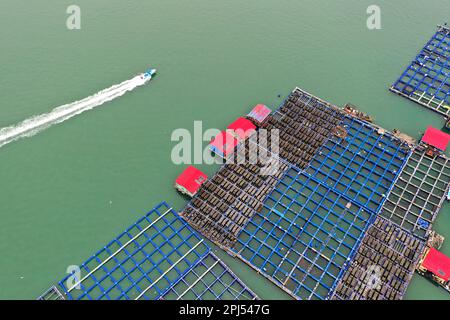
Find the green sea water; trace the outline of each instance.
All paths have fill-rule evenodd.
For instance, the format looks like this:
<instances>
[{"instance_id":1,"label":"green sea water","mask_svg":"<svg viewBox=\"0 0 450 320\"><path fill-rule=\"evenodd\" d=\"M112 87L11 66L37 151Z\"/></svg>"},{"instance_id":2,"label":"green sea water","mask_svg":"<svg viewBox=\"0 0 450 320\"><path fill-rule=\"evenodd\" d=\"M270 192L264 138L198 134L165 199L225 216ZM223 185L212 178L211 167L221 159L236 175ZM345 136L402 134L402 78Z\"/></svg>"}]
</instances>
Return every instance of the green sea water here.
<instances>
[{"instance_id":1,"label":"green sea water","mask_svg":"<svg viewBox=\"0 0 450 320\"><path fill-rule=\"evenodd\" d=\"M35 136L12 143L0 149L0 298L33 299L64 276L68 265L79 264L163 199L180 209L186 200L174 191L173 181L182 168L171 162L171 132L177 128L192 129L194 120L202 120L204 128L223 128L238 116L247 113L257 102L276 107L296 85L341 107L349 101L376 118L376 122L387 129L397 128L417 139L428 125L443 127L443 118L386 90L434 32L436 25L447 21L450 11L448 0L396 0L392 1L354 0L189 0L137 0L129 1L107 0L1 0L0 5L0 127L8 126L36 114L47 112L54 107L86 97L113 84L119 83L152 66L158 68L159 74L150 84L96 109L53 127ZM261 298L284 299L287 295L238 261L219 251L219 255ZM449 299L450 295L416 274L407 292L408 299ZM366 26L366 9L371 3L381 6L382 30L369 31ZM66 28L66 8L73 3L79 5L82 13L81 30L71 31ZM450 207L446 203L435 225L438 232L450 239ZM218 167L198 166L210 174ZM441 249L450 256L450 245L447 241Z\"/></svg>"}]
</instances>

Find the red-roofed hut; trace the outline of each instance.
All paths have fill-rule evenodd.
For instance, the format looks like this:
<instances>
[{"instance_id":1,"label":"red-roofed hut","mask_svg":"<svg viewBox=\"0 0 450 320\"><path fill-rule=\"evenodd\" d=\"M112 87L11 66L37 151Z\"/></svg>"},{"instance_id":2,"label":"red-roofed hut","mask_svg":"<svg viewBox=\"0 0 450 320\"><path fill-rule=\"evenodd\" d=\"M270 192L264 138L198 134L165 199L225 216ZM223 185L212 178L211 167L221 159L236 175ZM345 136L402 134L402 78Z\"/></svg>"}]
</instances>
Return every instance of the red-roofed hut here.
<instances>
[{"instance_id":1,"label":"red-roofed hut","mask_svg":"<svg viewBox=\"0 0 450 320\"><path fill-rule=\"evenodd\" d=\"M450 140L450 135L430 126L431 127L428 127L422 139L422 142L424 142L431 146L432 146L442 151L445 151Z\"/></svg>"},{"instance_id":2,"label":"red-roofed hut","mask_svg":"<svg viewBox=\"0 0 450 320\"><path fill-rule=\"evenodd\" d=\"M256 130L256 126L249 120L242 117L241 117L232 123L227 127L227 131L231 134L237 139L240 140L244 140L250 136Z\"/></svg>"},{"instance_id":3,"label":"red-roofed hut","mask_svg":"<svg viewBox=\"0 0 450 320\"><path fill-rule=\"evenodd\" d=\"M175 188L182 193L188 195L192 197L197 193L203 183L207 181L208 176L193 166L188 166L182 173L175 181Z\"/></svg>"}]
</instances>

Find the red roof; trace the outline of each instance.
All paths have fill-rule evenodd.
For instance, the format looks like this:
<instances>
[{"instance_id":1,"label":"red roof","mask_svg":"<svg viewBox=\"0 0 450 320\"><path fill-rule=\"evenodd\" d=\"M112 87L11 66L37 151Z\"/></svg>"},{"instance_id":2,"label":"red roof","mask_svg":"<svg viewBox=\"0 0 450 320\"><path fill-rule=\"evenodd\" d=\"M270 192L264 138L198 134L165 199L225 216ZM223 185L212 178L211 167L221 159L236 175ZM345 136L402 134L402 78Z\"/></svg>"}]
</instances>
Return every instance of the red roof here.
<instances>
[{"instance_id":1,"label":"red roof","mask_svg":"<svg viewBox=\"0 0 450 320\"><path fill-rule=\"evenodd\" d=\"M271 113L271 109L266 106L267 105L261 104L257 104L253 109L248 115L250 117L254 119L260 123L265 120L270 113Z\"/></svg>"},{"instance_id":2,"label":"red roof","mask_svg":"<svg viewBox=\"0 0 450 320\"><path fill-rule=\"evenodd\" d=\"M200 187L207 179L207 175L202 172L193 166L188 166L182 173L175 181L175 184L179 186L184 187L187 191L193 195L198 191Z\"/></svg>"},{"instance_id":3,"label":"red roof","mask_svg":"<svg viewBox=\"0 0 450 320\"><path fill-rule=\"evenodd\" d=\"M223 157L225 157L233 152L238 143L238 140L233 137L230 133L226 131L223 131L217 135L212 141L210 145L211 150L217 154L218 154Z\"/></svg>"},{"instance_id":4,"label":"red roof","mask_svg":"<svg viewBox=\"0 0 450 320\"><path fill-rule=\"evenodd\" d=\"M423 267L438 277L442 279L447 282L450 278L450 258L445 255L434 248L430 248L422 264Z\"/></svg>"},{"instance_id":5,"label":"red roof","mask_svg":"<svg viewBox=\"0 0 450 320\"><path fill-rule=\"evenodd\" d=\"M243 140L247 138L249 136L255 131L256 127L251 121L242 117L241 117L232 123L227 127L228 131L232 134L237 138L239 138Z\"/></svg>"},{"instance_id":6,"label":"red roof","mask_svg":"<svg viewBox=\"0 0 450 320\"><path fill-rule=\"evenodd\" d=\"M446 148L450 140L450 135L430 126L431 127L428 127L422 139L422 141L443 151L445 151Z\"/></svg>"}]
</instances>

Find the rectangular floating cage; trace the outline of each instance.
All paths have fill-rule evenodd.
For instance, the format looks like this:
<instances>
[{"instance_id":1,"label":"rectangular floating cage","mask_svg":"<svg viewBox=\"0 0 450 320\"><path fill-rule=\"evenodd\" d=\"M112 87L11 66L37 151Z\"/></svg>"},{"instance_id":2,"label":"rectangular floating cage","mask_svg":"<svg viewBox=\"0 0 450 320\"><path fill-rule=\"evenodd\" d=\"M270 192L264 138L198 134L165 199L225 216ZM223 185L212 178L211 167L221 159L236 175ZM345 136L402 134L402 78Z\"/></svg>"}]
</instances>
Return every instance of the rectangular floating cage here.
<instances>
[{"instance_id":1,"label":"rectangular floating cage","mask_svg":"<svg viewBox=\"0 0 450 320\"><path fill-rule=\"evenodd\" d=\"M52 286L45 292L40 296L36 299L39 300L65 300L64 296L63 295L56 286Z\"/></svg>"},{"instance_id":2,"label":"rectangular floating cage","mask_svg":"<svg viewBox=\"0 0 450 320\"><path fill-rule=\"evenodd\" d=\"M331 299L338 300L397 300L402 299L410 282L425 246L425 242L420 240L384 218L378 217L374 223L368 230L351 264L350 268L346 271L334 290L331 295Z\"/></svg>"},{"instance_id":3,"label":"rectangular floating cage","mask_svg":"<svg viewBox=\"0 0 450 320\"><path fill-rule=\"evenodd\" d=\"M198 299L255 299L256 295L241 282L228 267L219 260L212 252L210 247L191 229L167 203L163 202L147 214L81 265L79 274L75 273L68 275L58 283L58 287L67 299L124 299L128 300L149 299L155 300L172 298L174 292L179 299L194 296ZM181 292L181 283L186 286Z\"/></svg>"},{"instance_id":4,"label":"rectangular floating cage","mask_svg":"<svg viewBox=\"0 0 450 320\"><path fill-rule=\"evenodd\" d=\"M235 162L225 164L200 190L182 211L181 215L197 230L223 248L228 250L235 244L238 234L252 217L254 213L261 210L264 200L287 169L293 164L298 167L305 167L316 152L330 135L330 131L343 119L344 113L337 108L322 100L296 87L291 94L280 106L275 113L269 116L254 135L238 145L235 152L227 159ZM268 163L276 163L276 171L261 173ZM279 144L277 148L272 144L272 136L274 132L279 133ZM261 155L261 151L267 154L264 164L256 157ZM267 130L267 136L261 135L261 129ZM243 163L236 161L243 158L247 161Z\"/></svg>"},{"instance_id":5,"label":"rectangular floating cage","mask_svg":"<svg viewBox=\"0 0 450 320\"><path fill-rule=\"evenodd\" d=\"M294 297L300 299L327 299L340 278L347 268L367 228L374 219L408 157L410 151L407 144L376 126L348 115L336 107L300 89L296 88L280 107L263 122L262 128L280 130L280 152L277 156L282 165L276 176L270 178L270 183L254 184L254 192L241 191L241 203L228 195L236 185L245 190L248 182L262 179L255 170L249 174L246 165L224 165L183 211L183 217L204 235L237 256ZM223 234L230 235L224 241ZM274 152L270 145L267 150Z\"/></svg>"},{"instance_id":6,"label":"rectangular floating cage","mask_svg":"<svg viewBox=\"0 0 450 320\"><path fill-rule=\"evenodd\" d=\"M265 120L261 127L271 132L276 129L279 134L279 156L288 162L302 169L307 166L310 160L331 134L331 133L342 120L344 114L341 110L318 98L298 88L296 88L276 111Z\"/></svg>"},{"instance_id":7,"label":"rectangular floating cage","mask_svg":"<svg viewBox=\"0 0 450 320\"><path fill-rule=\"evenodd\" d=\"M234 252L243 260L293 296L299 299L325 299L345 268L370 222L373 218L372 213L327 186L295 168L291 168L283 177L265 202L262 211L256 213L239 235L238 241L233 248Z\"/></svg>"},{"instance_id":8,"label":"rectangular floating cage","mask_svg":"<svg viewBox=\"0 0 450 320\"><path fill-rule=\"evenodd\" d=\"M450 28L443 26L439 26L437 31L408 67L398 80L391 86L390 90L434 111L446 116L450 116Z\"/></svg>"},{"instance_id":9,"label":"rectangular floating cage","mask_svg":"<svg viewBox=\"0 0 450 320\"><path fill-rule=\"evenodd\" d=\"M262 164L244 163L246 164L226 164L208 181L204 184L197 194L180 213L195 229L225 249L229 249L236 240L237 235L248 220L252 217L253 213L261 207L264 200L275 185L285 166L283 163L279 163L279 171L272 175L261 175L261 170L264 169Z\"/></svg>"},{"instance_id":10,"label":"rectangular floating cage","mask_svg":"<svg viewBox=\"0 0 450 320\"><path fill-rule=\"evenodd\" d=\"M402 297L417 263L417 256L421 253L423 242L402 225L396 226L389 220L375 219L382 209L391 208L398 194L398 186L408 183L419 189L419 185L411 177L412 161L421 162L412 151L412 142L370 123L370 117L354 110L342 110L300 89L296 88L280 107L263 122L261 128L280 130L280 153L276 154L270 144L267 149L282 162L281 169L268 181L262 182L255 168L226 164L188 205L182 213L184 218L204 235L246 263L297 299L337 299L348 297L359 299L394 299ZM448 190L446 158L440 156L429 163L427 159L420 171L430 194L426 200L434 205L433 216L437 213L444 195ZM387 266L382 291L370 294L358 278L369 260ZM414 223L421 224L430 206L426 205ZM377 224L369 229L375 220ZM440 202L435 202L436 194ZM394 263L401 264L393 268Z\"/></svg>"},{"instance_id":11,"label":"rectangular floating cage","mask_svg":"<svg viewBox=\"0 0 450 320\"><path fill-rule=\"evenodd\" d=\"M410 151L408 145L392 135L381 131L372 125L353 117L345 116L341 126L348 132L345 139L334 137L328 140L311 161L305 171L316 179L374 213L378 212L393 183L403 166Z\"/></svg>"},{"instance_id":12,"label":"rectangular floating cage","mask_svg":"<svg viewBox=\"0 0 450 320\"><path fill-rule=\"evenodd\" d=\"M426 149L423 145L415 148L408 160L403 171L401 173L381 210L381 215L387 218L406 230L423 239L426 238L431 230L432 224L437 215L448 192L450 180L450 162L445 156L441 155L429 157L426 153Z\"/></svg>"},{"instance_id":13,"label":"rectangular floating cage","mask_svg":"<svg viewBox=\"0 0 450 320\"><path fill-rule=\"evenodd\" d=\"M163 296L162 299L173 300L212 300L216 299L223 300L253 300L257 298L245 285L245 284L232 274L226 265L221 261L212 253L211 253L201 260L195 265L181 278L175 283L171 287Z\"/></svg>"}]
</instances>

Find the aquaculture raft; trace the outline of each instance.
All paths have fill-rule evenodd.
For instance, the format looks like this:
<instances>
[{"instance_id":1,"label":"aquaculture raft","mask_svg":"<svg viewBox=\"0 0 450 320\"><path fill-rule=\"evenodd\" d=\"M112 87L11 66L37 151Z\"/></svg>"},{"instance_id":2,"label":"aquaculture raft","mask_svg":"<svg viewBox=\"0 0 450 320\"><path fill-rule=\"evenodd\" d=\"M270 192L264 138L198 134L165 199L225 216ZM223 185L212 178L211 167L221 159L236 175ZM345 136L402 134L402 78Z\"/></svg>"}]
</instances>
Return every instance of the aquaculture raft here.
<instances>
[{"instance_id":1,"label":"aquaculture raft","mask_svg":"<svg viewBox=\"0 0 450 320\"><path fill-rule=\"evenodd\" d=\"M425 276L429 278L441 286L449 292L450 292L450 257L446 256L435 248L431 247L426 252L420 264L418 271Z\"/></svg>"},{"instance_id":2,"label":"aquaculture raft","mask_svg":"<svg viewBox=\"0 0 450 320\"><path fill-rule=\"evenodd\" d=\"M242 283L220 259L212 252L210 247L191 229L167 203L163 202L155 208L86 261L80 266L81 275L74 273L65 277L57 285L52 287L38 299L44 300L51 299L134 299L150 299L154 300L163 299L220 299L224 300L235 299L257 299L256 295Z\"/></svg>"},{"instance_id":3,"label":"aquaculture raft","mask_svg":"<svg viewBox=\"0 0 450 320\"><path fill-rule=\"evenodd\" d=\"M390 90L445 116L450 116L450 29L445 26L439 26L437 31L431 39L420 52L396 82L391 86Z\"/></svg>"},{"instance_id":4,"label":"aquaculture raft","mask_svg":"<svg viewBox=\"0 0 450 320\"><path fill-rule=\"evenodd\" d=\"M207 175L202 172L198 169L190 165L179 175L175 181L174 185L176 189L182 193L192 197L196 194L200 187L207 179Z\"/></svg>"},{"instance_id":5,"label":"aquaculture raft","mask_svg":"<svg viewBox=\"0 0 450 320\"><path fill-rule=\"evenodd\" d=\"M238 257L274 283L297 299L401 299L417 266L431 229L431 225L448 190L446 157L438 153L429 156L427 144L415 145L409 140L404 140L399 132L391 133L367 121L367 117L359 112L349 113L297 87L282 104L259 125L259 129L279 129L279 153L268 145L269 163L278 162L278 169L270 175L260 174L264 164L257 161L240 164L225 163L180 213L193 227L233 255ZM250 159L255 156L249 151L251 144L260 142L250 139L239 144L235 153L241 151ZM411 195L399 193L398 187L410 183L408 191L414 198L413 205L405 207L403 198ZM380 282L375 286L369 281L373 275L362 274L369 268L379 272ZM415 173L425 174L423 182L411 177ZM415 206L424 202L424 209L417 213Z\"/></svg>"},{"instance_id":6,"label":"aquaculture raft","mask_svg":"<svg viewBox=\"0 0 450 320\"><path fill-rule=\"evenodd\" d=\"M397 300L402 298L412 277L417 266L417 263L424 248L424 243L391 222L383 218L378 217L372 226L370 226L349 268L340 281L332 294L332 299L341 300L375 300L384 299Z\"/></svg>"},{"instance_id":7,"label":"aquaculture raft","mask_svg":"<svg viewBox=\"0 0 450 320\"><path fill-rule=\"evenodd\" d=\"M450 181L450 160L443 155L438 155L434 157L430 157L426 154L427 150L427 146L423 144L415 147L404 168L389 195L381 210L381 215L391 220L404 229L423 239L427 238L431 229L431 224L435 219L440 209L447 194Z\"/></svg>"}]
</instances>

